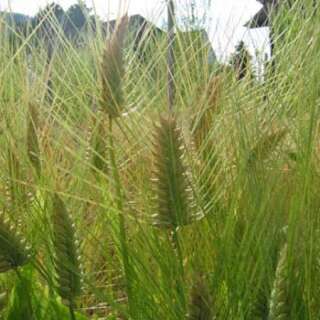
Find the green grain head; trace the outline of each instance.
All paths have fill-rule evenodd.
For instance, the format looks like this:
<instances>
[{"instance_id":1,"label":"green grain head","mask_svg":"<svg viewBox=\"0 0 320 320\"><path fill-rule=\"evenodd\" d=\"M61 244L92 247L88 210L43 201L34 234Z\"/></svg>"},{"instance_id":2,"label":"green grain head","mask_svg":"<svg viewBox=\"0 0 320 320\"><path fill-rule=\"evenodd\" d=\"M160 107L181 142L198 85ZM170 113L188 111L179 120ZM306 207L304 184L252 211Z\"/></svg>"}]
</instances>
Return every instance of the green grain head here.
<instances>
[{"instance_id":1,"label":"green grain head","mask_svg":"<svg viewBox=\"0 0 320 320\"><path fill-rule=\"evenodd\" d=\"M41 173L40 151L39 142L37 131L39 127L39 118L37 106L33 104L30 104L29 107L28 111L27 130L27 153L30 161L37 173L39 177Z\"/></svg>"},{"instance_id":2,"label":"green grain head","mask_svg":"<svg viewBox=\"0 0 320 320\"><path fill-rule=\"evenodd\" d=\"M126 15L121 18L114 31L110 39L108 40L103 54L101 68L100 72L102 88L101 107L103 111L107 113L111 118L115 118L121 115L124 104L123 89L122 89L124 73L124 63L123 55L125 35L128 23L128 16Z\"/></svg>"},{"instance_id":3,"label":"green grain head","mask_svg":"<svg viewBox=\"0 0 320 320\"><path fill-rule=\"evenodd\" d=\"M75 226L69 213L68 213L64 203L56 193L53 198L53 212L52 216L53 230L53 242L55 255L55 259L54 259L57 278L57 289L59 294L64 301L69 304L72 305L81 292L81 274L82 276L79 252L79 245L75 235Z\"/></svg>"},{"instance_id":4,"label":"green grain head","mask_svg":"<svg viewBox=\"0 0 320 320\"><path fill-rule=\"evenodd\" d=\"M191 207L192 197L189 181L186 168L183 162L184 148L181 130L177 125L176 119L172 114L167 117L160 117L160 125L155 127L154 138L154 148L153 152L154 160L154 173L153 180L156 196L156 212L154 215L154 223L156 226L173 229L188 224L192 221Z\"/></svg>"},{"instance_id":5,"label":"green grain head","mask_svg":"<svg viewBox=\"0 0 320 320\"><path fill-rule=\"evenodd\" d=\"M30 247L27 246L25 238L20 234L15 225L5 218L3 214L0 214L0 272L2 273L22 266L28 263L30 259Z\"/></svg>"},{"instance_id":6,"label":"green grain head","mask_svg":"<svg viewBox=\"0 0 320 320\"><path fill-rule=\"evenodd\" d=\"M94 168L97 172L101 172L105 174L107 174L108 170L107 157L107 149L106 142L107 138L106 127L106 123L103 118L98 120L97 121L97 126L93 133L92 138L93 155L92 162Z\"/></svg>"},{"instance_id":7,"label":"green grain head","mask_svg":"<svg viewBox=\"0 0 320 320\"><path fill-rule=\"evenodd\" d=\"M282 249L280 253L278 264L276 270L275 278L271 295L270 303L269 320L280 320L289 319L288 292L288 272L287 249L287 244Z\"/></svg>"},{"instance_id":8,"label":"green grain head","mask_svg":"<svg viewBox=\"0 0 320 320\"><path fill-rule=\"evenodd\" d=\"M189 310L188 314L187 319L192 320L210 320L214 319L213 308L213 300L211 294L208 289L208 284L203 276L199 275L195 280L192 287L190 295Z\"/></svg>"}]
</instances>

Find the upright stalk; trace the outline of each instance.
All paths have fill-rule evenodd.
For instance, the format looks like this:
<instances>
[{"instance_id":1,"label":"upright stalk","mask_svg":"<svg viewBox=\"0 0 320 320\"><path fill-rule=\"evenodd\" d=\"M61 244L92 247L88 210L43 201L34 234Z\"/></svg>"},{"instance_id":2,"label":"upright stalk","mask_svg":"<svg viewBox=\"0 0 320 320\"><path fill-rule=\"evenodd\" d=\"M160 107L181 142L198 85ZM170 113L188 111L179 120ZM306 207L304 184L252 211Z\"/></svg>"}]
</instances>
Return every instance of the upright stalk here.
<instances>
[{"instance_id":1,"label":"upright stalk","mask_svg":"<svg viewBox=\"0 0 320 320\"><path fill-rule=\"evenodd\" d=\"M46 101L47 101L49 106L51 106L53 102L53 96L54 94L52 76L52 70L51 72L53 57L53 50L54 44L51 42L54 40L50 40L48 45L47 58L46 67L47 65L47 88L45 96Z\"/></svg>"},{"instance_id":2,"label":"upright stalk","mask_svg":"<svg viewBox=\"0 0 320 320\"><path fill-rule=\"evenodd\" d=\"M174 23L175 9L173 0L168 0L167 11L168 9L168 54L167 58L168 78L168 87L167 91L168 101L168 107L171 113L173 111L175 96L175 84L174 79L175 67L174 44L175 35L174 30Z\"/></svg>"},{"instance_id":3,"label":"upright stalk","mask_svg":"<svg viewBox=\"0 0 320 320\"><path fill-rule=\"evenodd\" d=\"M28 297L27 302L28 310L29 314L25 315L27 319L28 318L31 317L33 320L34 315L32 303ZM17 276L17 277L21 283L25 280L24 279L20 272L18 268L17 268L14 270Z\"/></svg>"},{"instance_id":4,"label":"upright stalk","mask_svg":"<svg viewBox=\"0 0 320 320\"><path fill-rule=\"evenodd\" d=\"M115 193L116 198L115 201L118 212L120 240L120 244L123 264L125 274L126 286L128 298L129 309L129 313L132 314L132 302L131 300L132 294L130 278L131 274L130 264L128 252L127 238L125 226L125 222L123 208L123 195L119 172L117 167L115 153L114 149L113 130L113 120L111 116L109 116L109 153L111 165L111 169L114 183Z\"/></svg>"},{"instance_id":5,"label":"upright stalk","mask_svg":"<svg viewBox=\"0 0 320 320\"><path fill-rule=\"evenodd\" d=\"M272 78L275 74L276 69L275 52L275 33L273 25L271 23L270 30L270 40L271 64L271 70Z\"/></svg>"},{"instance_id":6,"label":"upright stalk","mask_svg":"<svg viewBox=\"0 0 320 320\"><path fill-rule=\"evenodd\" d=\"M175 11L174 0L168 0L167 6L168 24L168 53L167 57L168 79L168 108L170 113L173 113L174 109L176 89L175 84L175 58L174 51L175 29ZM178 279L175 279L177 290L183 310L183 313L186 309L186 304L183 285L184 280L184 276L183 257L178 234L176 227L172 232L172 244L173 244L177 259L178 259L179 275Z\"/></svg>"},{"instance_id":7,"label":"upright stalk","mask_svg":"<svg viewBox=\"0 0 320 320\"><path fill-rule=\"evenodd\" d=\"M69 307L70 319L72 320L76 320L76 316L75 315L73 303L70 303Z\"/></svg>"},{"instance_id":8,"label":"upright stalk","mask_svg":"<svg viewBox=\"0 0 320 320\"><path fill-rule=\"evenodd\" d=\"M172 231L171 239L178 262L179 274L179 279L176 279L176 286L177 290L180 300L181 306L183 309L183 311L185 311L187 306L184 292L184 288L183 283L184 283L185 273L183 263L183 256L181 247L177 228L174 228Z\"/></svg>"}]
</instances>

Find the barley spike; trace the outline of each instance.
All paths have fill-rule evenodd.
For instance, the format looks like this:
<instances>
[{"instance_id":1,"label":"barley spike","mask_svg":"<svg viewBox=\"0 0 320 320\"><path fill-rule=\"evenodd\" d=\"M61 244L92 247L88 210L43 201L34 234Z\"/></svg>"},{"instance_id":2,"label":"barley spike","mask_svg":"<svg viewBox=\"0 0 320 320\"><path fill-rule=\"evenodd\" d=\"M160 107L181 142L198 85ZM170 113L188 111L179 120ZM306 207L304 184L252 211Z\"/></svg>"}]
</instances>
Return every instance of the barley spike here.
<instances>
[{"instance_id":1,"label":"barley spike","mask_svg":"<svg viewBox=\"0 0 320 320\"><path fill-rule=\"evenodd\" d=\"M153 179L156 195L156 212L154 216L155 219L154 224L157 226L172 229L185 225L191 222L190 205L190 197L189 182L187 178L187 172L182 160L184 151L181 131L178 127L174 115L170 115L167 117L160 117L160 125L156 127L154 137L154 175Z\"/></svg>"},{"instance_id":2,"label":"barley spike","mask_svg":"<svg viewBox=\"0 0 320 320\"><path fill-rule=\"evenodd\" d=\"M269 316L269 320L280 320L289 319L288 300L288 274L287 251L287 244L281 249L279 260L277 265L275 278L271 295Z\"/></svg>"},{"instance_id":3,"label":"barley spike","mask_svg":"<svg viewBox=\"0 0 320 320\"><path fill-rule=\"evenodd\" d=\"M75 235L75 228L71 217L68 213L64 203L56 193L53 198L53 213L52 217L53 227L53 242L55 254L55 268L57 276L57 287L59 295L67 302L71 305L73 304L75 299L81 292L81 274L82 276L80 261L79 262L78 244Z\"/></svg>"},{"instance_id":4,"label":"barley spike","mask_svg":"<svg viewBox=\"0 0 320 320\"><path fill-rule=\"evenodd\" d=\"M4 218L4 214L0 214L0 273L6 272L10 270L15 269L24 265L28 263L30 259L30 248L25 244L25 240L21 237L18 231L15 226L11 224L9 220Z\"/></svg>"},{"instance_id":5,"label":"barley spike","mask_svg":"<svg viewBox=\"0 0 320 320\"><path fill-rule=\"evenodd\" d=\"M101 68L102 95L101 104L102 109L112 118L120 117L124 102L122 84L124 73L123 50L126 30L128 23L128 16L124 15L120 20L110 40L108 40L103 54Z\"/></svg>"}]
</instances>

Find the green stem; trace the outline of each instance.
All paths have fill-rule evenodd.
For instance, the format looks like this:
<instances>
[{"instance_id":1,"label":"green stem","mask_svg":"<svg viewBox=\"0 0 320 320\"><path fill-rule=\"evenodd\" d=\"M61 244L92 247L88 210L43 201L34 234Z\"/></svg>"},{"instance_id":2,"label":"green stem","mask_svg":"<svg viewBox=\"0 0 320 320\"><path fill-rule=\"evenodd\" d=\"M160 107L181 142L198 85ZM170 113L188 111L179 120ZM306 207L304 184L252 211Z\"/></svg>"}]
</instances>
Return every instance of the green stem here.
<instances>
[{"instance_id":1,"label":"green stem","mask_svg":"<svg viewBox=\"0 0 320 320\"><path fill-rule=\"evenodd\" d=\"M168 107L170 112L172 112L174 107L176 89L175 86L175 80L174 76L175 70L175 65L174 44L175 34L174 30L175 18L175 8L173 0L169 0L167 4L168 20L168 54L167 58L168 80L168 87L167 91L168 99Z\"/></svg>"},{"instance_id":2,"label":"green stem","mask_svg":"<svg viewBox=\"0 0 320 320\"><path fill-rule=\"evenodd\" d=\"M70 302L69 307L70 319L72 320L76 320L76 316L75 315L73 302Z\"/></svg>"},{"instance_id":3,"label":"green stem","mask_svg":"<svg viewBox=\"0 0 320 320\"><path fill-rule=\"evenodd\" d=\"M123 196L119 173L116 161L114 148L113 131L112 125L113 123L112 117L109 117L109 153L111 165L112 175L113 176L116 200L116 205L118 210L120 243L122 256L122 260L125 274L127 294L128 295L129 313L132 315L131 313L133 309L131 300L132 294L130 278L131 272L129 257L128 253L127 236L126 234L125 223L123 205Z\"/></svg>"},{"instance_id":4,"label":"green stem","mask_svg":"<svg viewBox=\"0 0 320 320\"><path fill-rule=\"evenodd\" d=\"M175 278L177 290L180 299L181 305L183 312L183 314L185 314L187 303L186 305L186 301L184 291L184 283L185 275L183 263L183 256L181 247L177 228L174 228L173 232L172 230L172 242L176 255L178 262L178 272L176 280Z\"/></svg>"},{"instance_id":5,"label":"green stem","mask_svg":"<svg viewBox=\"0 0 320 320\"><path fill-rule=\"evenodd\" d=\"M29 315L26 315L27 319L28 317L29 316L33 319L34 318L34 314L32 304L33 303L29 300L31 299L26 299L28 300L27 303L28 307ZM16 274L19 280L19 281L23 283L24 280L23 277L18 269L16 267L15 272Z\"/></svg>"}]
</instances>

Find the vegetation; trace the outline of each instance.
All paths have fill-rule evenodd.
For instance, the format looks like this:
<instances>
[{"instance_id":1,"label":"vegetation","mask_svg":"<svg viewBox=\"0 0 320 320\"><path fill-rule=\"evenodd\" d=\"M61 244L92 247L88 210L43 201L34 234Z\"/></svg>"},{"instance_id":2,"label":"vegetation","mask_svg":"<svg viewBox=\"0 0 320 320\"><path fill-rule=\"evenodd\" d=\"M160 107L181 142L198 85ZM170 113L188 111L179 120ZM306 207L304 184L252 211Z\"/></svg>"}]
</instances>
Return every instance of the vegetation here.
<instances>
[{"instance_id":1,"label":"vegetation","mask_svg":"<svg viewBox=\"0 0 320 320\"><path fill-rule=\"evenodd\" d=\"M46 41L36 29L27 33L17 32L7 20L1 20L0 47L0 117L1 169L0 192L0 311L3 319L166 319L170 320L183 319L320 319L319 285L320 281L320 202L319 131L320 117L319 10L315 9L313 0L304 0L303 11L298 1L290 7L283 6L273 20L273 34L275 41L274 65L266 68L263 80L245 76L239 81L239 74L229 67L209 65L197 55L198 41L188 40L186 51L179 31L175 36L174 103L170 111L167 104L167 39L154 40L143 63L127 37L127 17L120 18L112 36L106 40L97 23L97 32L77 33L85 45L80 46L64 33L58 19L41 20L55 32L56 45L49 62ZM47 99L49 86L51 98Z\"/></svg>"}]
</instances>

